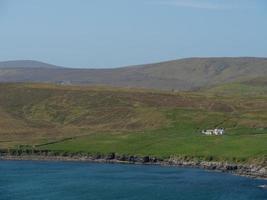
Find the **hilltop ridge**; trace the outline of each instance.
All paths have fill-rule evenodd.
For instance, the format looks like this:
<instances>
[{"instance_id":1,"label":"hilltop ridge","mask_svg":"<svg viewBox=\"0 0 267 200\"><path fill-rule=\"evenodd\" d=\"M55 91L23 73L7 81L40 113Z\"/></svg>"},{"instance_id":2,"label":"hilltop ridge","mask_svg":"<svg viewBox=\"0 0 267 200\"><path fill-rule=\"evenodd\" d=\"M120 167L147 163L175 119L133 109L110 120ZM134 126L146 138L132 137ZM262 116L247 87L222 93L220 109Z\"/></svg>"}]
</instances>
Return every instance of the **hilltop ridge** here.
<instances>
[{"instance_id":1,"label":"hilltop ridge","mask_svg":"<svg viewBox=\"0 0 267 200\"><path fill-rule=\"evenodd\" d=\"M70 68L64 68L35 61L16 61L0 62L0 82L35 82L58 83L65 83L83 85L104 85L122 87L131 87L179 91L184 90L194 90L199 88L240 81L249 81L256 78L267 76L267 58L240 57L234 58L225 58L189 58L150 64L108 69L92 69Z\"/></svg>"},{"instance_id":2,"label":"hilltop ridge","mask_svg":"<svg viewBox=\"0 0 267 200\"><path fill-rule=\"evenodd\" d=\"M29 68L46 68L50 69L63 68L63 67L50 64L43 62L32 60L11 60L9 61L4 61L0 62L0 69L8 69L13 68L11 69L22 68L22 69Z\"/></svg>"}]
</instances>

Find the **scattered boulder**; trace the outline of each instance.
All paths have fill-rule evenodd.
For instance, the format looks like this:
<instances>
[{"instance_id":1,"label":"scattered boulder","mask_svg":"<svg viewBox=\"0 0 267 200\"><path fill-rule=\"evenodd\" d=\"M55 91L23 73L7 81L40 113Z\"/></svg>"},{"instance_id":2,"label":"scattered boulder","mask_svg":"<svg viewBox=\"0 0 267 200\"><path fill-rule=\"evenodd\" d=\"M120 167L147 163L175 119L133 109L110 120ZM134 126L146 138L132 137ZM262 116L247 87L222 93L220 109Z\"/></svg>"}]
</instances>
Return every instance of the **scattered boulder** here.
<instances>
[{"instance_id":1,"label":"scattered boulder","mask_svg":"<svg viewBox=\"0 0 267 200\"><path fill-rule=\"evenodd\" d=\"M264 174L266 174L267 172L266 168L261 168L259 171L259 173Z\"/></svg>"},{"instance_id":2,"label":"scattered boulder","mask_svg":"<svg viewBox=\"0 0 267 200\"><path fill-rule=\"evenodd\" d=\"M106 156L106 160L111 160L115 159L115 153L110 153Z\"/></svg>"},{"instance_id":3,"label":"scattered boulder","mask_svg":"<svg viewBox=\"0 0 267 200\"><path fill-rule=\"evenodd\" d=\"M134 156L129 156L128 161L131 162L135 162L136 160Z\"/></svg>"},{"instance_id":4,"label":"scattered boulder","mask_svg":"<svg viewBox=\"0 0 267 200\"><path fill-rule=\"evenodd\" d=\"M150 162L150 157L148 156L144 156L143 159L143 163L147 163Z\"/></svg>"}]
</instances>

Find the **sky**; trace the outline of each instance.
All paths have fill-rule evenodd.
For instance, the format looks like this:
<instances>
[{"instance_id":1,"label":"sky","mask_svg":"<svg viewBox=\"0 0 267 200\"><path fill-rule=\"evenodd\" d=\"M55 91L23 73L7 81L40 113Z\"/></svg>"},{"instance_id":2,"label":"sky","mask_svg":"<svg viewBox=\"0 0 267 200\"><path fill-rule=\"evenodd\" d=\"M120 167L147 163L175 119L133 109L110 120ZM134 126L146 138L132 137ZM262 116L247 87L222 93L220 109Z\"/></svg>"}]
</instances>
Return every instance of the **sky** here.
<instances>
[{"instance_id":1,"label":"sky","mask_svg":"<svg viewBox=\"0 0 267 200\"><path fill-rule=\"evenodd\" d=\"M175 59L191 57L229 57L244 56L267 57L267 0L262 0L0 0L0 61L24 59L36 60L67 67L88 68L107 68L157 62Z\"/></svg>"}]
</instances>

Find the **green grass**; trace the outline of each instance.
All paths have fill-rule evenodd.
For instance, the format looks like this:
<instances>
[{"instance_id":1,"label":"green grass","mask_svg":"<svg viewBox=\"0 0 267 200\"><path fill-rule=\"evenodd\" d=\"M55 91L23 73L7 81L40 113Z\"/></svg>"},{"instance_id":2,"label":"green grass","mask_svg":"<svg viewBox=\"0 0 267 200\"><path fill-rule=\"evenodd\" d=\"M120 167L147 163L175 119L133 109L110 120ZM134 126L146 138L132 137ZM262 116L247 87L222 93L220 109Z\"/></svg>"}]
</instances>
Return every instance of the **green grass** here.
<instances>
[{"instance_id":1,"label":"green grass","mask_svg":"<svg viewBox=\"0 0 267 200\"><path fill-rule=\"evenodd\" d=\"M164 157L175 156L208 157L212 156L216 160L231 160L235 159L240 161L247 160L251 158L259 158L265 156L267 152L266 148L267 142L267 134L261 135L256 135L252 137L247 135L241 136L232 136L212 137L197 135L199 136L183 136L178 133L177 134L171 133L157 132L159 133L146 133L124 134L118 134L114 135L108 134L95 134L56 144L44 146L43 148L51 150L71 152L79 152L98 153L107 154L111 152L115 152L120 154L137 155L148 155L166 158Z\"/></svg>"},{"instance_id":2,"label":"green grass","mask_svg":"<svg viewBox=\"0 0 267 200\"><path fill-rule=\"evenodd\" d=\"M267 97L260 95L248 96L236 88L236 95L227 95L219 96L210 92L195 92L172 93L144 90L116 89L112 88L61 86L45 84L0 84L0 148L15 148L19 145L34 145L41 149L70 152L79 152L107 154L113 152L120 154L137 155L149 155L163 158L173 156L185 156L204 159L244 162L266 159L267 151ZM206 136L201 134L200 130L221 127L226 128L226 134L222 136Z\"/></svg>"},{"instance_id":3,"label":"green grass","mask_svg":"<svg viewBox=\"0 0 267 200\"><path fill-rule=\"evenodd\" d=\"M164 158L171 156L183 156L207 158L211 157L215 160L225 160L246 161L250 159L264 157L267 153L267 131L253 128L241 127L236 127L234 123L224 120L228 117L219 113L210 113L202 111L178 109L166 112L167 116L173 121L168 127L157 130L151 131L124 133L118 133L114 134L106 133L94 134L50 145L41 146L44 149L51 149L57 151L77 152L81 151L91 153L98 153L107 154L111 152L115 152L120 154L137 155L150 155ZM205 136L200 133L201 129L217 126L220 122L222 127L226 127L227 134L223 136ZM206 114L206 119L198 121L198 117Z\"/></svg>"},{"instance_id":4,"label":"green grass","mask_svg":"<svg viewBox=\"0 0 267 200\"><path fill-rule=\"evenodd\" d=\"M263 84L255 83L255 80L252 85L252 82L251 84L247 82L239 82L224 84L209 88L210 89L203 90L207 93L218 95L231 96L237 96L241 97L252 96L267 96L267 86L266 82Z\"/></svg>"}]
</instances>

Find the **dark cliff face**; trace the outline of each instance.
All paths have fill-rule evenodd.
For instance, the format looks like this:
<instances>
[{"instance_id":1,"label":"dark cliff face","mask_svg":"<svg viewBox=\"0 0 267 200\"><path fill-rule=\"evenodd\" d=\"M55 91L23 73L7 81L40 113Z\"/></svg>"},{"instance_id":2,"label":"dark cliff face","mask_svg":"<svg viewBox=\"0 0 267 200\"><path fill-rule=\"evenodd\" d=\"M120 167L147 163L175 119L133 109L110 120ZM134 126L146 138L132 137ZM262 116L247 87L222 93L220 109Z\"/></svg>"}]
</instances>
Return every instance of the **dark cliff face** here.
<instances>
[{"instance_id":1,"label":"dark cliff face","mask_svg":"<svg viewBox=\"0 0 267 200\"><path fill-rule=\"evenodd\" d=\"M125 87L133 87L148 88L170 90L188 90L220 84L238 81L247 81L267 76L267 58L251 58L245 57L243 58L191 58L152 64L128 67L112 69L82 69L64 68L35 61L16 61L0 62L0 82L44 82L59 83L78 84L101 85L105 85Z\"/></svg>"}]
</instances>

